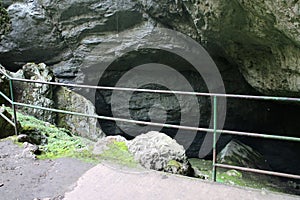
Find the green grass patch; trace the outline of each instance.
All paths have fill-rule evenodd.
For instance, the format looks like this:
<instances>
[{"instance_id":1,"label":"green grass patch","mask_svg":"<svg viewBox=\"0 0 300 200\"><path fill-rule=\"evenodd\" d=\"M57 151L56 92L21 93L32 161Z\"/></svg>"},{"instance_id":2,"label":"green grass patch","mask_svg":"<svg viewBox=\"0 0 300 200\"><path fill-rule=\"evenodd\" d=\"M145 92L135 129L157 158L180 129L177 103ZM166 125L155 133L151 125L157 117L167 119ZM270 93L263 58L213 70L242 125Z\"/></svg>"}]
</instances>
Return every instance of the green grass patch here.
<instances>
[{"instance_id":1,"label":"green grass patch","mask_svg":"<svg viewBox=\"0 0 300 200\"><path fill-rule=\"evenodd\" d=\"M37 130L43 135L47 138L47 143L43 145L38 145L43 154L36 156L40 159L55 159L65 157L72 157L81 159L88 162L98 162L99 157L92 154L90 145L92 142L88 140L74 135L68 130L63 128L59 128L49 123L39 120L34 117L22 114L18 112L17 117L22 126L24 131L28 131ZM16 141L16 137L11 137L12 141ZM11 113L13 111L9 108L6 109Z\"/></svg>"},{"instance_id":2,"label":"green grass patch","mask_svg":"<svg viewBox=\"0 0 300 200\"><path fill-rule=\"evenodd\" d=\"M117 164L133 168L137 167L138 165L137 160L136 162L133 156L128 150L128 148L125 142L118 142L116 141L109 144L108 145L108 149L104 150L102 154L101 153L100 158L104 160L111 161Z\"/></svg>"}]
</instances>

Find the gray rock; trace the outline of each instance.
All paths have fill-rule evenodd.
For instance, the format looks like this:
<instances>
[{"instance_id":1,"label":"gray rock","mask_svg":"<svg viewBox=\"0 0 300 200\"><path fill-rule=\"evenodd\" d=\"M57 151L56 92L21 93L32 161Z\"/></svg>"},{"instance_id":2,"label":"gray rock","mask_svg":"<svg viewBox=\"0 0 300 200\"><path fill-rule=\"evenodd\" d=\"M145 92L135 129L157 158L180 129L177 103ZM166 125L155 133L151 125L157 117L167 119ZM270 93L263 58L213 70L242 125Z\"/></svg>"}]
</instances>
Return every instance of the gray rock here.
<instances>
[{"instance_id":1,"label":"gray rock","mask_svg":"<svg viewBox=\"0 0 300 200\"><path fill-rule=\"evenodd\" d=\"M265 94L286 95L292 95L297 96L300 89L299 74L299 30L300 23L298 2L292 1L285 3L280 0L271 1L271 0L245 2L240 0L226 1L204 1L198 2L191 0L179 0L169 1L165 0L135 1L122 2L109 0L99 2L95 0L81 1L83 0L63 1L52 0L34 1L27 0L22 2L4 1L5 6L9 6L8 11L12 24L12 30L9 35L5 36L0 46L0 61L13 68L30 61L39 62L43 61L54 66L56 74L73 79L81 69L84 58L89 55L89 59L93 59L89 53L94 46L102 43L103 36L109 35L131 29L144 21L169 27L187 34L205 44L211 53L223 57L239 66L240 70L248 82L259 91ZM97 55L103 55L103 51Z\"/></svg>"},{"instance_id":2,"label":"gray rock","mask_svg":"<svg viewBox=\"0 0 300 200\"><path fill-rule=\"evenodd\" d=\"M6 64L13 69L32 61L41 62L50 59L62 51L63 43L61 35L57 27L48 13L37 0L26 0L22 2L16 2L10 5L7 10L11 21L11 32L3 38L0 44L0 58L1 62Z\"/></svg>"},{"instance_id":3,"label":"gray rock","mask_svg":"<svg viewBox=\"0 0 300 200\"><path fill-rule=\"evenodd\" d=\"M48 141L47 136L45 135L40 131L35 128L29 127L24 126L22 131L20 135L18 135L18 138L17 138L19 142L27 142L34 145L46 145Z\"/></svg>"},{"instance_id":4,"label":"gray rock","mask_svg":"<svg viewBox=\"0 0 300 200\"><path fill-rule=\"evenodd\" d=\"M93 118L58 113L56 121L57 126L71 130L73 134L86 138L96 141L101 138L105 136L101 129L97 127L98 121L97 119ZM57 109L65 110L73 112L82 113L84 114L96 116L95 107L91 102L82 96L64 87L58 87L55 91L55 104Z\"/></svg>"},{"instance_id":5,"label":"gray rock","mask_svg":"<svg viewBox=\"0 0 300 200\"><path fill-rule=\"evenodd\" d=\"M218 162L222 164L227 164L237 166L259 169L269 170L271 169L267 162L261 154L250 147L242 143L237 140L231 140L226 146L218 155Z\"/></svg>"},{"instance_id":6,"label":"gray rock","mask_svg":"<svg viewBox=\"0 0 300 200\"><path fill-rule=\"evenodd\" d=\"M88 100L82 96L64 87L55 87L51 85L34 83L27 83L14 81L15 101L22 103L48 108L53 108L91 115L97 115L95 112L95 106ZM28 115L31 115L39 119L52 124L56 124L60 127L65 128L71 131L76 135L95 140L104 136L103 132L97 126L97 119L85 117L81 117L73 115L59 114L49 111L24 107L19 107L19 109ZM49 82L55 81L52 71L43 63L39 64L29 63L24 65L22 69L15 73L8 72L12 77L33 80ZM30 130L24 129L22 133L29 135L31 139L29 142L36 144L44 143L45 138L40 133L36 133L36 130ZM4 83L8 84L7 79L0 79ZM3 92L7 93L7 89L1 89Z\"/></svg>"},{"instance_id":7,"label":"gray rock","mask_svg":"<svg viewBox=\"0 0 300 200\"><path fill-rule=\"evenodd\" d=\"M24 134L19 134L17 137L17 141L21 143L28 142L29 142L30 139L29 139L28 135Z\"/></svg>"},{"instance_id":8,"label":"gray rock","mask_svg":"<svg viewBox=\"0 0 300 200\"><path fill-rule=\"evenodd\" d=\"M2 139L11 136L16 135L14 126L7 121L1 116L0 117L0 139ZM9 119L12 121L13 118L11 114L2 106L1 108L0 106L0 111L1 115L7 116L5 117ZM18 121L17 126L18 124L18 130L21 130L21 126Z\"/></svg>"},{"instance_id":9,"label":"gray rock","mask_svg":"<svg viewBox=\"0 0 300 200\"><path fill-rule=\"evenodd\" d=\"M23 150L21 155L20 156L20 157L25 158L27 158L36 159L36 155L34 154L38 154L39 150L39 147L37 145L31 144L27 142L23 143L24 150Z\"/></svg>"},{"instance_id":10,"label":"gray rock","mask_svg":"<svg viewBox=\"0 0 300 200\"><path fill-rule=\"evenodd\" d=\"M45 84L31 83L15 82L14 86L15 90L16 100L18 102L36 106L40 106L48 108L54 108L53 93L53 86ZM44 81L49 82L54 81L53 72L43 63L39 64L29 63L24 65L22 69L15 73L9 73L12 77L25 79L32 80ZM22 107L19 108L28 115L31 115L39 119L50 123L54 123L56 114L50 111L48 111L37 109Z\"/></svg>"},{"instance_id":11,"label":"gray rock","mask_svg":"<svg viewBox=\"0 0 300 200\"><path fill-rule=\"evenodd\" d=\"M300 50L299 46L300 42L300 25L299 2L295 1L267 0L262 1L258 0L249 1L237 0L228 1L224 0L218 1L195 1L190 0L183 1L188 11L192 17L195 23L202 40L213 52L220 52L221 48L226 56L227 60L237 64L241 72L249 84L256 89L261 92L268 95L278 95L299 96L300 86L299 64Z\"/></svg>"},{"instance_id":12,"label":"gray rock","mask_svg":"<svg viewBox=\"0 0 300 200\"><path fill-rule=\"evenodd\" d=\"M2 40L3 36L9 32L10 30L10 21L7 11L4 6L6 5L2 5L2 2L0 2L0 41Z\"/></svg>"},{"instance_id":13,"label":"gray rock","mask_svg":"<svg viewBox=\"0 0 300 200\"><path fill-rule=\"evenodd\" d=\"M165 171L178 174L187 175L192 175L193 171L186 157L184 148L171 138L163 133L153 131L148 133L137 136L136 138L128 142L128 147L129 151L133 154L135 159L143 166L148 169L152 169L161 171Z\"/></svg>"}]
</instances>

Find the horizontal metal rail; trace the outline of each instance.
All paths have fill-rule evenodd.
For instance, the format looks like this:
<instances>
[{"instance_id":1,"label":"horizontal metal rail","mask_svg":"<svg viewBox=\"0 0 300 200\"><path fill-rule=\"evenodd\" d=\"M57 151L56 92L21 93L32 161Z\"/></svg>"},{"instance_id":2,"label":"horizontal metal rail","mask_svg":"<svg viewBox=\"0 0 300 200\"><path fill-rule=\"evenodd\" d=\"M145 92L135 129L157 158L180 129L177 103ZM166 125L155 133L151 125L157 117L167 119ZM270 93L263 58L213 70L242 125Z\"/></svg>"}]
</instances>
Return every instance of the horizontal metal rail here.
<instances>
[{"instance_id":1,"label":"horizontal metal rail","mask_svg":"<svg viewBox=\"0 0 300 200\"><path fill-rule=\"evenodd\" d=\"M280 136L276 135L262 134L258 133L242 132L237 131L223 130L217 130L218 133L233 135L245 136L250 137L262 138L266 139L283 140L287 141L300 142L300 138L287 136Z\"/></svg>"},{"instance_id":2,"label":"horizontal metal rail","mask_svg":"<svg viewBox=\"0 0 300 200\"><path fill-rule=\"evenodd\" d=\"M224 168L229 169L233 169L243 171L249 172L262 174L276 176L283 177L287 178L300 179L300 175L289 174L285 173L276 172L265 170L256 169L250 168L241 167L237 166L222 164L215 164L216 167Z\"/></svg>"},{"instance_id":3,"label":"horizontal metal rail","mask_svg":"<svg viewBox=\"0 0 300 200\"><path fill-rule=\"evenodd\" d=\"M33 105L21 103L14 103L15 105L24 107L28 107L30 108L43 110L50 111L58 113L74 115L85 117L89 117L99 119L111 121L115 121L129 123L134 123L142 125L147 125L159 127L173 128L178 129L194 131L200 131L205 132L214 133L214 129L205 128L193 127L178 125L159 123L149 122L143 121L126 119L122 118L111 117L95 115L92 115L69 111L57 109L49 108ZM235 131L225 130L216 130L217 133L222 133L236 135L265 138L269 139L284 140L299 142L300 142L300 138L283 136L271 135L255 133L248 133Z\"/></svg>"},{"instance_id":4,"label":"horizontal metal rail","mask_svg":"<svg viewBox=\"0 0 300 200\"><path fill-rule=\"evenodd\" d=\"M15 125L13 121L12 121L2 113L0 111L0 116L6 120L8 123L9 121L9 125L10 123L14 128L15 126Z\"/></svg>"},{"instance_id":5,"label":"horizontal metal rail","mask_svg":"<svg viewBox=\"0 0 300 200\"><path fill-rule=\"evenodd\" d=\"M13 104L13 102L4 94L0 91L0 95L7 101L11 104Z\"/></svg>"},{"instance_id":6,"label":"horizontal metal rail","mask_svg":"<svg viewBox=\"0 0 300 200\"><path fill-rule=\"evenodd\" d=\"M71 87L78 88L96 89L103 90L129 91L152 93L169 94L188 95L201 96L212 97L217 96L215 97L232 98L246 99L263 100L284 101L296 102L300 103L300 98L282 97L260 96L242 95L226 94L208 93L192 92L178 91L162 90L144 89L134 88L118 87L96 86L86 85L76 84L72 84L53 82L49 82L36 80L32 80L16 78L11 78L11 80L16 81L32 83L43 84Z\"/></svg>"},{"instance_id":7,"label":"horizontal metal rail","mask_svg":"<svg viewBox=\"0 0 300 200\"><path fill-rule=\"evenodd\" d=\"M1 69L0 70L10 81L10 89L13 90L12 85L12 81L18 81L30 83L43 84L71 87L80 88L107 90L128 91L153 93L168 94L190 95L199 96L214 97L214 129L194 127L150 122L112 117L93 115L51 108L47 108L39 106L15 102L14 103L13 96L13 92L11 91L12 100L10 99L4 94L0 91L0 95L5 98L8 102L12 104L15 113L15 106L27 107L35 109L45 110L64 114L77 115L77 116L88 117L105 120L129 123L137 123L135 124L154 126L187 130L201 131L215 134L214 135L214 140L213 144L214 154L216 153L216 134L226 134L260 138L281 140L297 142L300 142L300 138L256 133L245 132L226 130L216 130L217 118L217 97L228 98L248 99L261 100L268 100L296 102L300 103L300 98L281 97L261 96L242 95L224 94L205 93L180 91L160 90L145 89L131 88L111 87L99 86L83 85L62 83L52 82L48 82L36 80L30 80L26 79L14 78L9 75ZM214 156L213 167L213 177L216 177L216 169L217 167L230 169L234 169L244 171L277 176L291 178L300 179L300 175L296 175L269 171L228 165L222 164L218 164L216 161L216 156Z\"/></svg>"}]
</instances>

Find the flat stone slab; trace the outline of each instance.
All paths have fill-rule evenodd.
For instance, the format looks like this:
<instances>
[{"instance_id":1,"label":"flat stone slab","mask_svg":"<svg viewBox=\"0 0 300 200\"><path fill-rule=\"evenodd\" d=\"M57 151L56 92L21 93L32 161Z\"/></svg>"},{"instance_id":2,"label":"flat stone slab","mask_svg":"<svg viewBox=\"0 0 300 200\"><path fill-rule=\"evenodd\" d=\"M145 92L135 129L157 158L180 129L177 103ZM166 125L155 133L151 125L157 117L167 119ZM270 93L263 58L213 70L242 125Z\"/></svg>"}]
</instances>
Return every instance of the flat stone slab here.
<instances>
[{"instance_id":1,"label":"flat stone slab","mask_svg":"<svg viewBox=\"0 0 300 200\"><path fill-rule=\"evenodd\" d=\"M106 200L119 200L123 199L140 200L155 200L159 199L170 200L189 200L202 199L215 200L219 199L242 200L278 200L293 200L300 199L298 196L287 195L260 190L248 189L210 182L197 179L169 174L153 171L149 171L138 169L122 169L104 164L99 164L85 173L77 182L77 186L71 191L65 194L65 200L93 200L97 199Z\"/></svg>"}]
</instances>

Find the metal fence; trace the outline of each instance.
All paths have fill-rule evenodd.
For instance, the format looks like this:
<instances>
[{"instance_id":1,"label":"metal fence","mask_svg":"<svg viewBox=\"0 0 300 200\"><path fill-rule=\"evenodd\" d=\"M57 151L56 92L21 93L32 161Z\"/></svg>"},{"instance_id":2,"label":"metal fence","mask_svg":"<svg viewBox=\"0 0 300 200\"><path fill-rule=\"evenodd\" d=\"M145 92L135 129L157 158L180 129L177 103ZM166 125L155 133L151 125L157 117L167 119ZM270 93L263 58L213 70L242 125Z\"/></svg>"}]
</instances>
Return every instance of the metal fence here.
<instances>
[{"instance_id":1,"label":"metal fence","mask_svg":"<svg viewBox=\"0 0 300 200\"><path fill-rule=\"evenodd\" d=\"M300 175L291 174L250 168L217 163L217 134L224 134L235 135L259 138L271 139L295 142L300 142L300 138L283 136L237 131L225 130L221 130L217 129L217 118L218 114L217 109L218 98L250 99L255 100L271 100L285 102L295 102L300 103L300 98L279 97L263 96L240 95L226 94L220 94L204 93L192 92L178 91L160 90L142 89L130 88L110 87L83 85L69 84L54 82L49 82L16 78L12 77L0 68L0 73L4 75L9 80L10 98L8 97L0 91L0 95L8 102L11 104L13 111L13 121L1 114L2 117L4 118L15 127L15 133L18 134L16 108L17 106L45 110L63 114L67 114L85 117L88 117L105 120L132 123L143 125L148 125L161 127L172 128L187 130L204 131L213 134L213 149L212 180L216 182L217 168L235 169L237 170L262 174L296 179L300 179ZM191 95L198 96L204 96L213 98L213 129L168 124L148 122L136 120L118 118L94 115L89 115L84 113L72 112L64 110L49 108L38 106L15 102L14 97L14 89L13 85L14 81L18 81L22 82L44 84L69 87L93 89L106 90L128 91L154 93L167 94Z\"/></svg>"}]
</instances>

